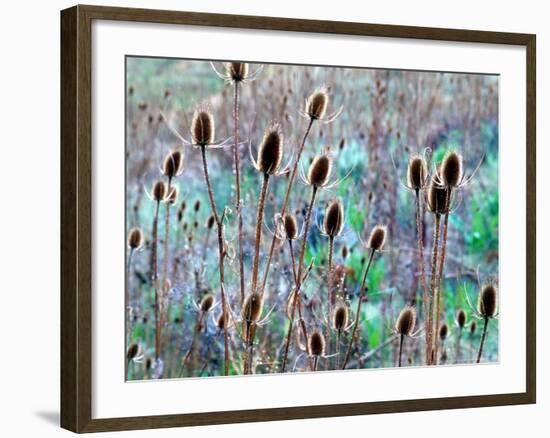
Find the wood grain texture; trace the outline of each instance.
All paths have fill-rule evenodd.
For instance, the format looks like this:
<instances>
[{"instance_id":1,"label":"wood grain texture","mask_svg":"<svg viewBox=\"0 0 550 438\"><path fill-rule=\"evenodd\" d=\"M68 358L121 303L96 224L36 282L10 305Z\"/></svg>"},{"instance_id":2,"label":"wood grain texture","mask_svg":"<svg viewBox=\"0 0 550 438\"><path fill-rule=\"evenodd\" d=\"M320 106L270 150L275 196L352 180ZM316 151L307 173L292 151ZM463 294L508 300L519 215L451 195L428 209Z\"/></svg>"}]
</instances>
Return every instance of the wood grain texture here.
<instances>
[{"instance_id":1,"label":"wood grain texture","mask_svg":"<svg viewBox=\"0 0 550 438\"><path fill-rule=\"evenodd\" d=\"M527 34L388 25L265 17L90 6L76 6L61 12L61 427L77 432L88 432L282 420L372 414L534 403L536 399L536 198L536 151L536 36ZM526 389L524 393L378 402L189 414L99 419L92 419L92 283L92 218L91 75L91 24L93 20L110 20L303 32L498 44L518 45L526 48L527 100L527 252Z\"/></svg>"}]
</instances>

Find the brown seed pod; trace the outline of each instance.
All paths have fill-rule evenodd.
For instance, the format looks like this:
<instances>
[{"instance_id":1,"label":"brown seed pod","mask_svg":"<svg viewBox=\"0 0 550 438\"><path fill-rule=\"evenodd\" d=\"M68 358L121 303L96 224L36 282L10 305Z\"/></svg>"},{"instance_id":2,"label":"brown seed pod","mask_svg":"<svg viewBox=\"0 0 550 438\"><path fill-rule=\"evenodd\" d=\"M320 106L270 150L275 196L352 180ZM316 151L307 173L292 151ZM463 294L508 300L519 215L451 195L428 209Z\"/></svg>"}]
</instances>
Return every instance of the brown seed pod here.
<instances>
[{"instance_id":1,"label":"brown seed pod","mask_svg":"<svg viewBox=\"0 0 550 438\"><path fill-rule=\"evenodd\" d=\"M474 320L472 320L470 324L470 333L471 335L475 334L477 327L476 321Z\"/></svg>"},{"instance_id":2,"label":"brown seed pod","mask_svg":"<svg viewBox=\"0 0 550 438\"><path fill-rule=\"evenodd\" d=\"M144 238L143 237L143 233L141 229L137 227L134 227L129 231L128 236L128 247L129 247L134 250L141 248L142 247Z\"/></svg>"},{"instance_id":3,"label":"brown seed pod","mask_svg":"<svg viewBox=\"0 0 550 438\"><path fill-rule=\"evenodd\" d=\"M310 166L308 171L307 180L309 184L315 187L323 187L327 183L330 176L331 171L332 167L332 162L328 155L323 154L315 157L312 162Z\"/></svg>"},{"instance_id":4,"label":"brown seed pod","mask_svg":"<svg viewBox=\"0 0 550 438\"><path fill-rule=\"evenodd\" d=\"M396 331L401 335L408 336L412 335L415 327L416 321L416 310L412 306L407 306L401 310L396 323Z\"/></svg>"},{"instance_id":5,"label":"brown seed pod","mask_svg":"<svg viewBox=\"0 0 550 438\"><path fill-rule=\"evenodd\" d=\"M139 354L141 349L140 350L140 345L137 343L133 343L131 344L130 344L127 350L127 360L130 361L136 358Z\"/></svg>"},{"instance_id":6,"label":"brown seed pod","mask_svg":"<svg viewBox=\"0 0 550 438\"><path fill-rule=\"evenodd\" d=\"M481 292L479 296L478 309L479 312L483 317L492 318L496 315L497 309L497 300L498 300L496 287L493 284L483 285Z\"/></svg>"},{"instance_id":7,"label":"brown seed pod","mask_svg":"<svg viewBox=\"0 0 550 438\"><path fill-rule=\"evenodd\" d=\"M367 244L367 248L377 251L379 251L383 249L385 243L387 231L385 226L380 225L376 225L371 232Z\"/></svg>"},{"instance_id":8,"label":"brown seed pod","mask_svg":"<svg viewBox=\"0 0 550 438\"><path fill-rule=\"evenodd\" d=\"M223 312L221 312L216 321L216 325L219 330L220 328L220 330L224 328L224 323ZM226 318L225 316L226 324L227 326L228 317L228 313L226 313Z\"/></svg>"},{"instance_id":9,"label":"brown seed pod","mask_svg":"<svg viewBox=\"0 0 550 438\"><path fill-rule=\"evenodd\" d=\"M463 175L463 160L461 155L455 151L449 151L445 156L442 162L441 167L441 177L443 184L447 187L457 187L461 183Z\"/></svg>"},{"instance_id":10,"label":"brown seed pod","mask_svg":"<svg viewBox=\"0 0 550 438\"><path fill-rule=\"evenodd\" d=\"M318 90L311 94L308 98L306 104L306 111L308 115L311 119L316 120L321 119L325 115L328 103L328 96L325 90Z\"/></svg>"},{"instance_id":11,"label":"brown seed pod","mask_svg":"<svg viewBox=\"0 0 550 438\"><path fill-rule=\"evenodd\" d=\"M349 251L349 250L346 244L342 248L341 253L342 257L344 260L348 257Z\"/></svg>"},{"instance_id":12,"label":"brown seed pod","mask_svg":"<svg viewBox=\"0 0 550 438\"><path fill-rule=\"evenodd\" d=\"M445 214L446 210L446 205L447 190L439 185L433 178L429 186L428 190L427 201L428 207L431 212L437 215L441 215Z\"/></svg>"},{"instance_id":13,"label":"brown seed pod","mask_svg":"<svg viewBox=\"0 0 550 438\"><path fill-rule=\"evenodd\" d=\"M249 63L233 62L225 63L226 75L231 78L234 82L241 82L247 79L249 70Z\"/></svg>"},{"instance_id":14,"label":"brown seed pod","mask_svg":"<svg viewBox=\"0 0 550 438\"><path fill-rule=\"evenodd\" d=\"M259 320L261 316L262 312L263 304L263 296L258 292L253 292L248 294L243 303L241 311L241 315L244 321L251 322L255 322Z\"/></svg>"},{"instance_id":15,"label":"brown seed pod","mask_svg":"<svg viewBox=\"0 0 550 438\"><path fill-rule=\"evenodd\" d=\"M338 303L335 307L333 313L333 328L339 331L343 330L347 327L349 320L349 314L348 307L343 303Z\"/></svg>"},{"instance_id":16,"label":"brown seed pod","mask_svg":"<svg viewBox=\"0 0 550 438\"><path fill-rule=\"evenodd\" d=\"M194 209L195 213L199 211L201 206L201 201L199 200L197 200L194 205Z\"/></svg>"},{"instance_id":17,"label":"brown seed pod","mask_svg":"<svg viewBox=\"0 0 550 438\"><path fill-rule=\"evenodd\" d=\"M343 229L344 223L344 211L343 206L340 200L334 200L329 203L326 209L323 224L323 228L325 233L330 236L335 237L340 235Z\"/></svg>"},{"instance_id":18,"label":"brown seed pod","mask_svg":"<svg viewBox=\"0 0 550 438\"><path fill-rule=\"evenodd\" d=\"M309 337L308 342L309 346L309 350L312 356L323 356L325 349L325 339L321 331L317 330L314 330Z\"/></svg>"},{"instance_id":19,"label":"brown seed pod","mask_svg":"<svg viewBox=\"0 0 550 438\"><path fill-rule=\"evenodd\" d=\"M412 157L409 161L407 171L407 179L409 188L416 190L421 190L424 186L426 180L427 170L427 166L425 161L423 157L418 155Z\"/></svg>"},{"instance_id":20,"label":"brown seed pod","mask_svg":"<svg viewBox=\"0 0 550 438\"><path fill-rule=\"evenodd\" d=\"M167 194L167 185L162 181L158 181L154 184L152 192L152 196L155 201L160 202L164 201Z\"/></svg>"},{"instance_id":21,"label":"brown seed pod","mask_svg":"<svg viewBox=\"0 0 550 438\"><path fill-rule=\"evenodd\" d=\"M210 215L207 220L206 225L207 229L211 229L213 228L215 219L213 215Z\"/></svg>"},{"instance_id":22,"label":"brown seed pod","mask_svg":"<svg viewBox=\"0 0 550 438\"><path fill-rule=\"evenodd\" d=\"M448 327L446 323L445 323L441 325L439 329L439 338L443 341L447 338L448 334Z\"/></svg>"},{"instance_id":23,"label":"brown seed pod","mask_svg":"<svg viewBox=\"0 0 550 438\"><path fill-rule=\"evenodd\" d=\"M208 312L212 307L214 303L214 297L213 295L208 293L201 300L199 308L200 308L201 312Z\"/></svg>"},{"instance_id":24,"label":"brown seed pod","mask_svg":"<svg viewBox=\"0 0 550 438\"><path fill-rule=\"evenodd\" d=\"M149 357L148 356L145 360L145 371L147 372L151 369L152 365L152 359Z\"/></svg>"},{"instance_id":25,"label":"brown seed pod","mask_svg":"<svg viewBox=\"0 0 550 438\"><path fill-rule=\"evenodd\" d=\"M214 143L215 131L215 126L213 117L211 113L204 109L199 109L195 111L192 121L191 128L192 139L194 144L204 147Z\"/></svg>"},{"instance_id":26,"label":"brown seed pod","mask_svg":"<svg viewBox=\"0 0 550 438\"><path fill-rule=\"evenodd\" d=\"M272 175L277 173L281 164L283 156L283 136L279 124L271 124L266 130L262 141L258 149L257 164L257 168L261 173Z\"/></svg>"},{"instance_id":27,"label":"brown seed pod","mask_svg":"<svg viewBox=\"0 0 550 438\"><path fill-rule=\"evenodd\" d=\"M183 169L183 153L178 150L173 150L168 153L164 159L161 170L164 175L170 178L178 176L182 173Z\"/></svg>"},{"instance_id":28,"label":"brown seed pod","mask_svg":"<svg viewBox=\"0 0 550 438\"><path fill-rule=\"evenodd\" d=\"M285 214L283 221L284 232L286 240L295 240L298 236L298 227L297 220L294 214Z\"/></svg>"},{"instance_id":29,"label":"brown seed pod","mask_svg":"<svg viewBox=\"0 0 550 438\"><path fill-rule=\"evenodd\" d=\"M459 309L456 313L456 320L459 327L459 328L463 329L465 325L466 321L466 315L463 309Z\"/></svg>"}]
</instances>

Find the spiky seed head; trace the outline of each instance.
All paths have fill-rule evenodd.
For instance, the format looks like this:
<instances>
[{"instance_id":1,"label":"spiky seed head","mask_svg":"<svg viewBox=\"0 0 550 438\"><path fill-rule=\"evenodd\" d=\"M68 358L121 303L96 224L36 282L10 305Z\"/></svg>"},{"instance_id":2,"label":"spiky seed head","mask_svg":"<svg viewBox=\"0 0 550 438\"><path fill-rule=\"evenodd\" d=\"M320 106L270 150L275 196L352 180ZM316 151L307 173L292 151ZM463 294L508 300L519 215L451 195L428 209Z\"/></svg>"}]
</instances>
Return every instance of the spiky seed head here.
<instances>
[{"instance_id":1,"label":"spiky seed head","mask_svg":"<svg viewBox=\"0 0 550 438\"><path fill-rule=\"evenodd\" d=\"M478 308L479 313L484 317L492 318L496 315L497 309L497 300L498 300L496 287L492 284L487 284L482 287L481 292L479 297Z\"/></svg>"},{"instance_id":2,"label":"spiky seed head","mask_svg":"<svg viewBox=\"0 0 550 438\"><path fill-rule=\"evenodd\" d=\"M408 166L407 171L407 175L408 185L410 189L419 190L423 188L425 183L427 172L427 167L425 159L421 155L417 155L410 158Z\"/></svg>"},{"instance_id":3,"label":"spiky seed head","mask_svg":"<svg viewBox=\"0 0 550 438\"><path fill-rule=\"evenodd\" d=\"M439 329L439 338L443 341L447 338L448 334L448 327L446 323L445 323L441 325Z\"/></svg>"},{"instance_id":4,"label":"spiky seed head","mask_svg":"<svg viewBox=\"0 0 550 438\"><path fill-rule=\"evenodd\" d=\"M427 201L429 210L433 213L437 215L442 215L446 213L447 190L443 187L442 187L433 177L428 189Z\"/></svg>"},{"instance_id":5,"label":"spiky seed head","mask_svg":"<svg viewBox=\"0 0 550 438\"><path fill-rule=\"evenodd\" d=\"M183 169L183 153L178 150L171 150L166 156L163 161L162 168L161 168L163 175L172 178L178 176L182 173Z\"/></svg>"},{"instance_id":6,"label":"spiky seed head","mask_svg":"<svg viewBox=\"0 0 550 438\"><path fill-rule=\"evenodd\" d=\"M177 202L178 197L179 193L179 189L178 186L172 185L168 194L165 200L168 204L173 205Z\"/></svg>"},{"instance_id":7,"label":"spiky seed head","mask_svg":"<svg viewBox=\"0 0 550 438\"><path fill-rule=\"evenodd\" d=\"M249 67L249 63L233 62L228 62L230 63L225 63L226 75L231 78L234 82L240 82L244 81L248 77Z\"/></svg>"},{"instance_id":8,"label":"spiky seed head","mask_svg":"<svg viewBox=\"0 0 550 438\"><path fill-rule=\"evenodd\" d=\"M215 219L213 215L210 215L207 220L206 225L207 229L212 229L214 225Z\"/></svg>"},{"instance_id":9,"label":"spiky seed head","mask_svg":"<svg viewBox=\"0 0 550 438\"><path fill-rule=\"evenodd\" d=\"M199 307L202 312L208 312L212 307L214 303L214 297L212 294L208 293L202 299Z\"/></svg>"},{"instance_id":10,"label":"spiky seed head","mask_svg":"<svg viewBox=\"0 0 550 438\"><path fill-rule=\"evenodd\" d=\"M343 303L338 303L335 307L333 313L333 328L339 331L343 330L347 327L349 320L349 314L348 307Z\"/></svg>"},{"instance_id":11,"label":"spiky seed head","mask_svg":"<svg viewBox=\"0 0 550 438\"><path fill-rule=\"evenodd\" d=\"M140 352L140 345L137 343L133 343L131 344L130 344L127 350L127 356L126 356L128 361L132 360L138 356Z\"/></svg>"},{"instance_id":12,"label":"spiky seed head","mask_svg":"<svg viewBox=\"0 0 550 438\"><path fill-rule=\"evenodd\" d=\"M201 205L201 201L199 200L197 200L194 205L194 211L197 212L200 210Z\"/></svg>"},{"instance_id":13,"label":"spiky seed head","mask_svg":"<svg viewBox=\"0 0 550 438\"><path fill-rule=\"evenodd\" d=\"M475 334L477 328L477 324L475 320L472 320L470 324L470 333L471 335Z\"/></svg>"},{"instance_id":14,"label":"spiky seed head","mask_svg":"<svg viewBox=\"0 0 550 438\"><path fill-rule=\"evenodd\" d=\"M371 232L367 244L367 248L377 251L379 251L383 249L385 243L387 231L386 227L381 225L376 225Z\"/></svg>"},{"instance_id":15,"label":"spiky seed head","mask_svg":"<svg viewBox=\"0 0 550 438\"><path fill-rule=\"evenodd\" d=\"M412 306L407 306L401 310L396 323L396 331L401 335L408 336L412 335L415 327L416 321L416 310Z\"/></svg>"},{"instance_id":16,"label":"spiky seed head","mask_svg":"<svg viewBox=\"0 0 550 438\"><path fill-rule=\"evenodd\" d=\"M134 227L129 231L128 236L128 245L131 249L136 250L142 247L144 238L143 239L143 234L142 230L138 227Z\"/></svg>"},{"instance_id":17,"label":"spiky seed head","mask_svg":"<svg viewBox=\"0 0 550 438\"><path fill-rule=\"evenodd\" d=\"M308 171L307 180L309 184L315 187L323 187L327 183L330 176L331 171L332 167L332 162L329 156L325 154L314 157Z\"/></svg>"},{"instance_id":18,"label":"spiky seed head","mask_svg":"<svg viewBox=\"0 0 550 438\"><path fill-rule=\"evenodd\" d=\"M460 183L462 179L463 173L463 160L461 155L455 151L449 151L445 156L442 162L441 167L441 177L443 184L447 187L457 187Z\"/></svg>"},{"instance_id":19,"label":"spiky seed head","mask_svg":"<svg viewBox=\"0 0 550 438\"><path fill-rule=\"evenodd\" d=\"M298 236L298 227L297 220L295 215L290 213L285 215L283 221L284 230L285 236L287 240L295 240Z\"/></svg>"},{"instance_id":20,"label":"spiky seed head","mask_svg":"<svg viewBox=\"0 0 550 438\"><path fill-rule=\"evenodd\" d=\"M258 149L258 155L257 160L258 170L263 173L272 175L277 173L281 164L283 156L283 136L279 124L271 124L266 130L262 141Z\"/></svg>"},{"instance_id":21,"label":"spiky seed head","mask_svg":"<svg viewBox=\"0 0 550 438\"><path fill-rule=\"evenodd\" d=\"M323 226L325 233L332 237L335 237L341 234L344 224L344 211L343 206L340 200L337 199L330 202L325 211Z\"/></svg>"},{"instance_id":22,"label":"spiky seed head","mask_svg":"<svg viewBox=\"0 0 550 438\"><path fill-rule=\"evenodd\" d=\"M248 294L243 303L241 313L243 320L250 322L255 322L259 320L261 316L262 312L263 304L263 297L261 293L257 292L252 292Z\"/></svg>"},{"instance_id":23,"label":"spiky seed head","mask_svg":"<svg viewBox=\"0 0 550 438\"><path fill-rule=\"evenodd\" d=\"M158 181L153 185L152 196L155 201L160 202L164 201L167 194L168 189L166 183L162 181Z\"/></svg>"},{"instance_id":24,"label":"spiky seed head","mask_svg":"<svg viewBox=\"0 0 550 438\"><path fill-rule=\"evenodd\" d=\"M205 109L197 109L194 114L191 126L191 131L193 143L200 146L207 146L215 142L215 128L214 119L211 113Z\"/></svg>"},{"instance_id":25,"label":"spiky seed head","mask_svg":"<svg viewBox=\"0 0 550 438\"><path fill-rule=\"evenodd\" d=\"M312 356L323 356L325 349L325 339L321 331L315 329L311 334L308 341L309 345L309 350Z\"/></svg>"},{"instance_id":26,"label":"spiky seed head","mask_svg":"<svg viewBox=\"0 0 550 438\"><path fill-rule=\"evenodd\" d=\"M224 327L224 316L223 312L221 312L216 321L216 325L218 329L223 329ZM226 312L225 322L226 320L226 324L227 326L228 315Z\"/></svg>"},{"instance_id":27,"label":"spiky seed head","mask_svg":"<svg viewBox=\"0 0 550 438\"><path fill-rule=\"evenodd\" d=\"M344 260L348 257L349 251L349 250L346 244L342 248L341 253L342 257Z\"/></svg>"},{"instance_id":28,"label":"spiky seed head","mask_svg":"<svg viewBox=\"0 0 550 438\"><path fill-rule=\"evenodd\" d=\"M456 320L458 325L460 329L463 329L465 325L466 321L466 315L463 309L459 309L456 314Z\"/></svg>"},{"instance_id":29,"label":"spiky seed head","mask_svg":"<svg viewBox=\"0 0 550 438\"><path fill-rule=\"evenodd\" d=\"M322 89L316 91L308 97L306 105L306 111L308 115L311 119L316 120L321 119L325 115L328 104L328 96L326 90Z\"/></svg>"}]
</instances>

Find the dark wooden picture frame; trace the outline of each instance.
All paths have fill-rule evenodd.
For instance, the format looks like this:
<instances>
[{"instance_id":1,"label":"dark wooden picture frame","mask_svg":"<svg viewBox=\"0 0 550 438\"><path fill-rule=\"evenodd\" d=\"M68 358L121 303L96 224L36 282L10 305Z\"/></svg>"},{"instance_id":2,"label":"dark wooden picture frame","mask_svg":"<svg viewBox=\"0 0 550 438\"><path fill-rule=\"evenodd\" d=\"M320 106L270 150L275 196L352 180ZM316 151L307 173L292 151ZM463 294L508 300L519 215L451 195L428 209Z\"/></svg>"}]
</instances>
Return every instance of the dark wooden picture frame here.
<instances>
[{"instance_id":1,"label":"dark wooden picture frame","mask_svg":"<svg viewBox=\"0 0 550 438\"><path fill-rule=\"evenodd\" d=\"M103 7L79 5L61 12L61 426L75 432L88 432L202 425L342 416L536 403L536 398L536 189L535 151L536 129L536 36L531 34L510 33L295 19ZM526 391L521 393L327 405L188 414L92 419L92 153L91 26L93 20L108 20L303 32L498 44L525 46L526 50L526 146L527 177L526 246Z\"/></svg>"}]
</instances>

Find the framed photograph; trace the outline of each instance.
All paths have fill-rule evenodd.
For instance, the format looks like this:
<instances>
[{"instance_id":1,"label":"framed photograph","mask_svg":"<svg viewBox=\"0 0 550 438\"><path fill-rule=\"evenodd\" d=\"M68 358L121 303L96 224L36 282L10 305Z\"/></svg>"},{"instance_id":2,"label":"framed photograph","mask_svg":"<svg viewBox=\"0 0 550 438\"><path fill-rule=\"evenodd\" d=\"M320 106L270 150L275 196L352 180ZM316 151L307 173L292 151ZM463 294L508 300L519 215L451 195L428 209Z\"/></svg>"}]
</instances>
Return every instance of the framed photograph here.
<instances>
[{"instance_id":1,"label":"framed photograph","mask_svg":"<svg viewBox=\"0 0 550 438\"><path fill-rule=\"evenodd\" d=\"M76 433L534 403L536 399L535 244L535 35L494 32L88 6L76 6L61 12L61 424Z\"/></svg>"}]
</instances>

